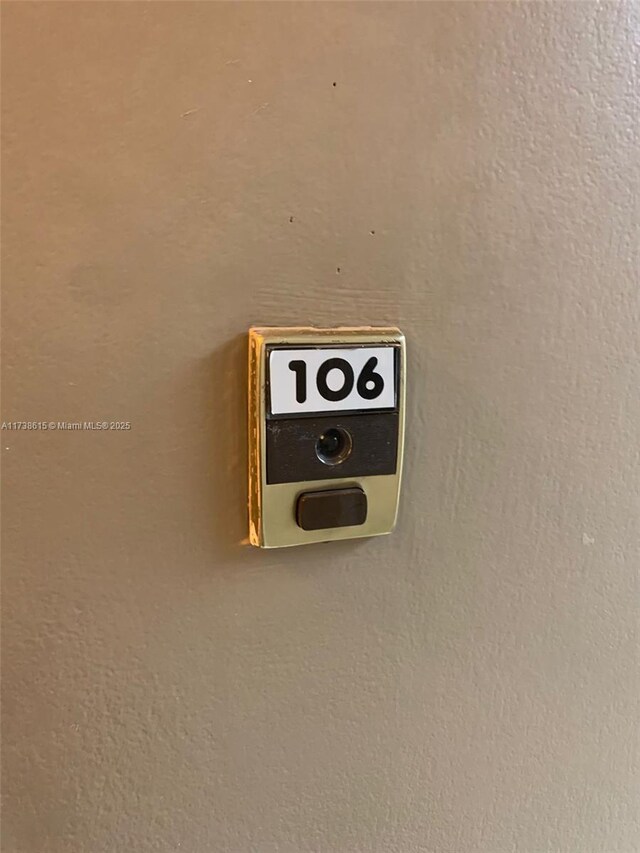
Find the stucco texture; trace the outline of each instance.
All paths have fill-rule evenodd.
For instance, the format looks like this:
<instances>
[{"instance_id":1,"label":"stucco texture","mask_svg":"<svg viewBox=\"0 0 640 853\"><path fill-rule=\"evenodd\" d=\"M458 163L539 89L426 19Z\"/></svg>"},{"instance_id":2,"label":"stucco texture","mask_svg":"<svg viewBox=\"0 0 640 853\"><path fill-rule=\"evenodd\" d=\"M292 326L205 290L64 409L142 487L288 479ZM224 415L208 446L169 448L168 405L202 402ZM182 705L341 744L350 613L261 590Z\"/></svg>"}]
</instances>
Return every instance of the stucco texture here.
<instances>
[{"instance_id":1,"label":"stucco texture","mask_svg":"<svg viewBox=\"0 0 640 853\"><path fill-rule=\"evenodd\" d=\"M3 3L3 421L130 421L130 431L3 431L3 853L636 853L640 848L638 780L638 368L639 68L640 6L611 4L181 3L10 3ZM263 552L246 546L246 329L252 324L396 324L407 334L409 358L406 466L397 531L381 539Z\"/></svg>"}]
</instances>

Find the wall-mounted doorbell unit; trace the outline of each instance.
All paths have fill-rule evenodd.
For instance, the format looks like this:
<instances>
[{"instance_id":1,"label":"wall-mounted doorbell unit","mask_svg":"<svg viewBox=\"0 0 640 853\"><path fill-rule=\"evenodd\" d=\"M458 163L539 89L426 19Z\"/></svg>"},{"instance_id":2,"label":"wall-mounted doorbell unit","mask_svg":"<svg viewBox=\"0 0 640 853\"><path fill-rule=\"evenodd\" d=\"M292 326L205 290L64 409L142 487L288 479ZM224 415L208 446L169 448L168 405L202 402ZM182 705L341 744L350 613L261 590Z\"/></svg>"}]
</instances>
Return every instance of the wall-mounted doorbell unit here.
<instances>
[{"instance_id":1,"label":"wall-mounted doorbell unit","mask_svg":"<svg viewBox=\"0 0 640 853\"><path fill-rule=\"evenodd\" d=\"M249 511L251 544L268 549L309 543L380 535L392 532L396 519L402 470L405 402L405 338L397 328L314 328L256 327L249 330Z\"/></svg>"}]
</instances>

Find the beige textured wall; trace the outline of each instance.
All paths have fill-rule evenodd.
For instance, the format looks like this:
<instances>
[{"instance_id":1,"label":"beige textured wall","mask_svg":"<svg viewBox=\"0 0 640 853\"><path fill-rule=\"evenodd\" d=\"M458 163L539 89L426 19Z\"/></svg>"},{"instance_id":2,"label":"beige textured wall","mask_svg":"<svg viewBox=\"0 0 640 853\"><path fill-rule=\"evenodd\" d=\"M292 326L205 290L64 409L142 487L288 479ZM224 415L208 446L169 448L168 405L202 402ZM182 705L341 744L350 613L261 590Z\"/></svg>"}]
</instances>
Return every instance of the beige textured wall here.
<instances>
[{"instance_id":1,"label":"beige textured wall","mask_svg":"<svg viewBox=\"0 0 640 853\"><path fill-rule=\"evenodd\" d=\"M4 504L4 853L418 853L636 853L640 847L634 716L638 715L638 220L638 5L13 3L3 5L4 420L124 420L131 432L2 432ZM244 332L251 323L396 323L406 332L410 351L407 465L399 528L387 539L262 553L239 544L245 532Z\"/></svg>"}]
</instances>

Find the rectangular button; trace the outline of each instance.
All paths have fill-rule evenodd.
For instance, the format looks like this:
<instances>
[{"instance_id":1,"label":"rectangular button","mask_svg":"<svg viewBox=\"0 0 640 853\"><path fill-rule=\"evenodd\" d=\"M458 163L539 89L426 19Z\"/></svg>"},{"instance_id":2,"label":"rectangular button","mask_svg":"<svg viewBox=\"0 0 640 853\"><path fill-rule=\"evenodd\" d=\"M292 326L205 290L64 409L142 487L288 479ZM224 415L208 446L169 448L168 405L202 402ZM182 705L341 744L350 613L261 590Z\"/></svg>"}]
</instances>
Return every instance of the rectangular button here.
<instances>
[{"instance_id":1,"label":"rectangular button","mask_svg":"<svg viewBox=\"0 0 640 853\"><path fill-rule=\"evenodd\" d=\"M305 530L314 530L361 525L365 523L367 515L367 498L365 493L360 487L328 490L302 493L298 498L296 510L296 518L298 526Z\"/></svg>"}]
</instances>

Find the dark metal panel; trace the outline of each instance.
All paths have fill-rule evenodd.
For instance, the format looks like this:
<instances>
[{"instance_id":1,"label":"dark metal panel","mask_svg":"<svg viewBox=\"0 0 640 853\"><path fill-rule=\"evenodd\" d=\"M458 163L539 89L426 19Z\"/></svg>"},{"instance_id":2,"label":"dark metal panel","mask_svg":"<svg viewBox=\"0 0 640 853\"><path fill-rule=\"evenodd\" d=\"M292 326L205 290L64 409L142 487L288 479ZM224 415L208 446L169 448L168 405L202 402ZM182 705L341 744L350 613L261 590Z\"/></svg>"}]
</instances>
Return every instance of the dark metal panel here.
<instances>
[{"instance_id":1,"label":"dark metal panel","mask_svg":"<svg viewBox=\"0 0 640 853\"><path fill-rule=\"evenodd\" d=\"M395 474L397 462L399 417L397 412L370 413L357 415L343 415L337 413L320 417L306 417L271 420L266 422L266 463L268 484L310 481L376 475ZM352 449L348 458L336 465L325 465L316 454L316 442L328 429L345 429L351 437Z\"/></svg>"}]
</instances>

